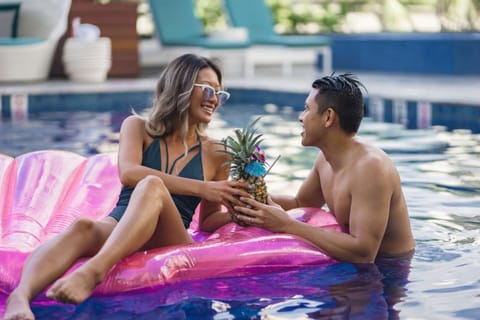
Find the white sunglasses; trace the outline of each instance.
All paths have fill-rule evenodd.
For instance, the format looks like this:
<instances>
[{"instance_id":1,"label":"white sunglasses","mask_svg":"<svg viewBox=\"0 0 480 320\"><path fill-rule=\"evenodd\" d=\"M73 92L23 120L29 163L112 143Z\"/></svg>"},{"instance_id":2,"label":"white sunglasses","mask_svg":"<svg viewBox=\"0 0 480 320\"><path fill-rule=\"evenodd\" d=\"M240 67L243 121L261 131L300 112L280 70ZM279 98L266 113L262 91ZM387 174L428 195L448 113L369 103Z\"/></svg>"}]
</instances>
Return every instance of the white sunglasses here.
<instances>
[{"instance_id":1,"label":"white sunglasses","mask_svg":"<svg viewBox=\"0 0 480 320\"><path fill-rule=\"evenodd\" d=\"M195 84L192 86L202 88L203 96L203 100L207 100L211 99L214 95L216 95L218 100L218 106L223 105L230 97L230 93L221 90L217 91L211 86L206 84Z\"/></svg>"}]
</instances>

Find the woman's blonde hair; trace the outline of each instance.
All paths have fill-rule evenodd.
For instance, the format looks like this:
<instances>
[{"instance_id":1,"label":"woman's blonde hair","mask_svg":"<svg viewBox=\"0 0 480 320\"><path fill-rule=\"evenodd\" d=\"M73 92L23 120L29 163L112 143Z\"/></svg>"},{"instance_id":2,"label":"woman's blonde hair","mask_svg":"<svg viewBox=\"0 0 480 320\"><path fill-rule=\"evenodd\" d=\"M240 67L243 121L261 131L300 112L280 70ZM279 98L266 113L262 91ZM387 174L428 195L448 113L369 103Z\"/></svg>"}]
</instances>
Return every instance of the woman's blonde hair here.
<instances>
[{"instance_id":1,"label":"woman's blonde hair","mask_svg":"<svg viewBox=\"0 0 480 320\"><path fill-rule=\"evenodd\" d=\"M185 54L178 57L168 64L162 72L158 81L155 95L152 106L148 114L145 119L146 126L146 130L152 137L162 137L170 134L178 127L186 148L186 141L188 130L190 99L194 84L197 78L199 71L205 68L210 68L216 73L220 86L222 83L222 75L218 66L209 59L192 54ZM208 124L198 124L195 130L199 136L205 136L205 130Z\"/></svg>"}]
</instances>

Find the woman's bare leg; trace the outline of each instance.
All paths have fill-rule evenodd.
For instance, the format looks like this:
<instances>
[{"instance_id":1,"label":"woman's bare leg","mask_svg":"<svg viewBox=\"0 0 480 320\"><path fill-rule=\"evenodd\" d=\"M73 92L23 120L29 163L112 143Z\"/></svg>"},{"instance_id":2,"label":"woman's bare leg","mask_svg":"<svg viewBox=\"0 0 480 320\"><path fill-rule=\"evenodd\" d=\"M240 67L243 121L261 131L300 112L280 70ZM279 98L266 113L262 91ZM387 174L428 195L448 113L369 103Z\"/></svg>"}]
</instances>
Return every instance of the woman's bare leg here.
<instances>
[{"instance_id":1,"label":"woman's bare leg","mask_svg":"<svg viewBox=\"0 0 480 320\"><path fill-rule=\"evenodd\" d=\"M30 301L52 282L64 274L78 258L93 255L99 250L113 229L116 223L113 219L109 218L101 221L93 221L88 219L80 218L73 223L67 230L43 244L31 253L25 262L19 284L10 295L7 301L4 320L19 319L35 319L30 307Z\"/></svg>"},{"instance_id":2,"label":"woman's bare leg","mask_svg":"<svg viewBox=\"0 0 480 320\"><path fill-rule=\"evenodd\" d=\"M167 189L160 178L152 176L148 176L137 184L124 215L98 253L74 272L66 277L57 281L47 293L49 297L62 302L77 304L89 297L97 284L101 282L111 267L121 259L143 247L147 243L154 241L157 247L178 244L191 243L192 239L185 229L177 209Z\"/></svg>"}]
</instances>

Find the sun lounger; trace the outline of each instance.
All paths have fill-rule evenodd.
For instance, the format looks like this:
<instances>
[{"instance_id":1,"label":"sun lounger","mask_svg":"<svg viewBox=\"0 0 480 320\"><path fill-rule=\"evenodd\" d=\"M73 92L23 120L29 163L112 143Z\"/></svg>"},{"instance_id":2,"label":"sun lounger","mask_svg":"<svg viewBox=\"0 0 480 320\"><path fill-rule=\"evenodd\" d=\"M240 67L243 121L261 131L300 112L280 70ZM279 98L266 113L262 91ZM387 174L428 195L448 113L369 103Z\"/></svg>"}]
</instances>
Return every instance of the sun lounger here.
<instances>
[{"instance_id":1,"label":"sun lounger","mask_svg":"<svg viewBox=\"0 0 480 320\"><path fill-rule=\"evenodd\" d=\"M270 9L267 5L264 0L224 0L224 6L227 12L232 26L247 28L250 40L254 46L248 50L245 67L247 76L253 76L256 64L281 64L284 75L291 75L292 69L294 63L316 63L318 54L322 55L322 65L324 74L330 74L332 71L332 58L329 38L324 36L314 35L281 35L276 33L274 29L274 21ZM278 52L281 47L281 53Z\"/></svg>"},{"instance_id":2,"label":"sun lounger","mask_svg":"<svg viewBox=\"0 0 480 320\"><path fill-rule=\"evenodd\" d=\"M246 39L234 39L218 38L210 36L206 33L200 21L195 15L195 9L193 0L149 0L150 9L153 17L157 40L155 44L149 43L149 47L143 48L152 52L157 52L157 57L150 55L149 60L146 64L163 63L167 63L176 56L189 52L195 53L212 58L218 58L222 60L232 56L236 59L243 59L245 50L251 43Z\"/></svg>"},{"instance_id":3,"label":"sun lounger","mask_svg":"<svg viewBox=\"0 0 480 320\"><path fill-rule=\"evenodd\" d=\"M29 0L17 1L13 0L8 3L19 3L17 18L10 21L17 21L10 26L15 29L10 35L4 33L0 37L0 82L6 82L37 81L46 79L48 77L57 44L60 38L65 32L67 28L67 20L71 3L71 0ZM1 19L0 24L4 23L9 19ZM0 1L0 9L5 3L4 1Z\"/></svg>"}]
</instances>

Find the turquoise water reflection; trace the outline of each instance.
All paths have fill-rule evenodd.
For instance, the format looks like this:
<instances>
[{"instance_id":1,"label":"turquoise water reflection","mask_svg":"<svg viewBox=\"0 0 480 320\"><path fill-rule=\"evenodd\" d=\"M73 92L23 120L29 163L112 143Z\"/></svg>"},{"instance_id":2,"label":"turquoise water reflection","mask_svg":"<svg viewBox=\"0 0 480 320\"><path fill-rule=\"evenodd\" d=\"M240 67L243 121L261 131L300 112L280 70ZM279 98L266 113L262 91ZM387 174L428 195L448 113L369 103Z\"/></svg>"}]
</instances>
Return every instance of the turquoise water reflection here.
<instances>
[{"instance_id":1,"label":"turquoise water reflection","mask_svg":"<svg viewBox=\"0 0 480 320\"><path fill-rule=\"evenodd\" d=\"M383 261L375 265L338 264L322 270L307 268L254 277L230 279L215 279L170 286L161 291L146 292L114 297L94 298L77 307L34 305L38 319L68 318L149 319L157 318L180 319L327 319L477 319L480 312L480 227L480 135L473 135L466 131L444 132L439 128L428 130L404 130L400 125L377 123L365 119L358 137L380 147L390 154L400 172L418 246L412 261ZM86 155L102 152L116 151L119 125L127 113L56 112L31 115L28 121L14 124L7 118L0 122L0 152L14 156L34 150L54 148L73 151ZM317 150L300 146L300 126L297 120L298 113L289 108L270 106L227 106L221 109L209 130L211 135L219 138L231 133L232 128L242 126L252 118L262 114L261 130L264 134L267 155L271 162L279 154L283 155L266 179L271 192L295 191L308 172Z\"/></svg>"}]
</instances>

